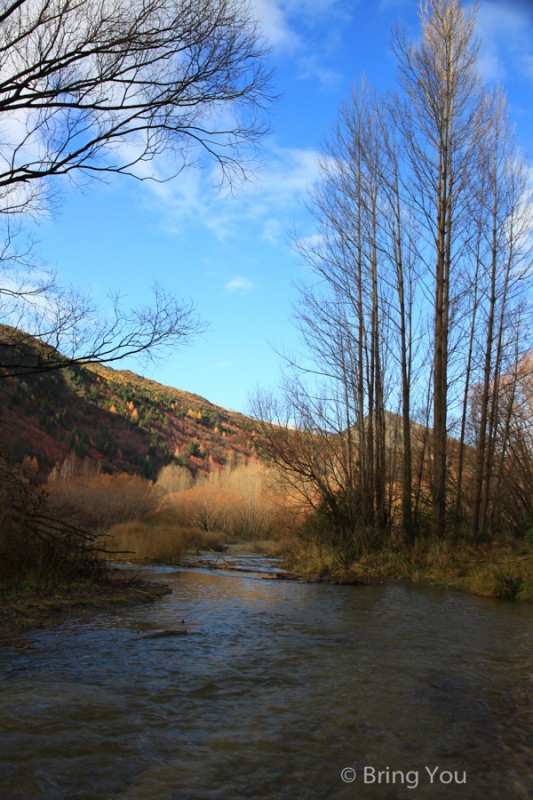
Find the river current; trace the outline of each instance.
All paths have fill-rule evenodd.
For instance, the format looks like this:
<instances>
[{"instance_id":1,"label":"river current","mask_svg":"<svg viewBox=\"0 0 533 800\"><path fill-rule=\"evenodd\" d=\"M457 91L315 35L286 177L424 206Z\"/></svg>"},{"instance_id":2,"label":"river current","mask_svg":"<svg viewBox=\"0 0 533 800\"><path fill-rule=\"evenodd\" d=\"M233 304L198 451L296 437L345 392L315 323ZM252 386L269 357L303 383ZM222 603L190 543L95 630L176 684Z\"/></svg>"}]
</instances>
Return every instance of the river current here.
<instances>
[{"instance_id":1,"label":"river current","mask_svg":"<svg viewBox=\"0 0 533 800\"><path fill-rule=\"evenodd\" d=\"M234 800L338 798L472 800L533 797L532 709L533 683L533 606L481 599L444 589L397 582L368 587L334 586L264 579L261 574L153 567L141 571L170 585L173 593L152 604L69 620L54 628L34 632L0 647L0 797L4 800Z\"/></svg>"}]
</instances>

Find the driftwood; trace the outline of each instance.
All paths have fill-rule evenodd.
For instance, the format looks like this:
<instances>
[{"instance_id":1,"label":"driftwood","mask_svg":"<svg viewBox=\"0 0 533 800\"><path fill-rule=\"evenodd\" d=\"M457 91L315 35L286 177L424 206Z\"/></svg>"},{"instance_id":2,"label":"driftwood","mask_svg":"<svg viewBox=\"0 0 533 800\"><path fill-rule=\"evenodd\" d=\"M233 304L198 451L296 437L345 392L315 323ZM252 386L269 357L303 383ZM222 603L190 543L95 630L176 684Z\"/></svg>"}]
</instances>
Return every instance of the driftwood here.
<instances>
[{"instance_id":1,"label":"driftwood","mask_svg":"<svg viewBox=\"0 0 533 800\"><path fill-rule=\"evenodd\" d=\"M255 569L253 566L236 564L226 560L224 557L220 556L213 561L208 561L201 558L190 558L184 559L179 566L186 567L200 567L206 569L222 569L234 571L261 572L265 570Z\"/></svg>"},{"instance_id":2,"label":"driftwood","mask_svg":"<svg viewBox=\"0 0 533 800\"><path fill-rule=\"evenodd\" d=\"M146 634L136 637L136 639L152 639L161 638L176 637L189 634L188 633L187 629L184 628L180 629L170 629L161 631L157 631Z\"/></svg>"}]
</instances>

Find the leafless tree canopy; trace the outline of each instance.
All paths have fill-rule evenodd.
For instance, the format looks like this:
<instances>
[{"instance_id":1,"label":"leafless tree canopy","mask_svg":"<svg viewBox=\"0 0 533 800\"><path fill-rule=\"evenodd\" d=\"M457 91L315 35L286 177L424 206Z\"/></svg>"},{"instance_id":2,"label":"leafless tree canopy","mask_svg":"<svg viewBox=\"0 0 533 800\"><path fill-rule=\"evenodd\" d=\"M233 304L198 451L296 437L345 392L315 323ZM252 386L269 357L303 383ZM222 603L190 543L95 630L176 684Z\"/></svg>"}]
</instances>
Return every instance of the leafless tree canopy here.
<instances>
[{"instance_id":1,"label":"leafless tree canopy","mask_svg":"<svg viewBox=\"0 0 533 800\"><path fill-rule=\"evenodd\" d=\"M42 189L44 178L60 174L122 172L146 178L147 172L138 166L164 153L174 158L175 173L207 151L226 172L242 168L243 146L252 143L265 128L264 108L269 99L269 74L264 61L264 48L245 2L238 0L17 0L0 5L0 133L1 137L0 186L5 210L19 210Z\"/></svg>"},{"instance_id":2,"label":"leafless tree canopy","mask_svg":"<svg viewBox=\"0 0 533 800\"><path fill-rule=\"evenodd\" d=\"M124 309L119 297L111 298L111 307L107 314L93 305L89 298L74 290L49 285L46 296L38 295L38 307L30 316L32 295L23 298L17 297L13 301L24 321L24 328L0 325L0 377L18 376L60 369L77 364L100 363L111 363L130 356L137 356L149 361L185 344L205 327L197 315L193 303L180 300L159 286L155 284L150 305ZM5 291L0 288L0 309Z\"/></svg>"},{"instance_id":3,"label":"leafless tree canopy","mask_svg":"<svg viewBox=\"0 0 533 800\"><path fill-rule=\"evenodd\" d=\"M84 294L62 285L55 275L41 268L30 245L25 244L18 228L26 214L37 214L47 204L54 177L67 175L72 181L119 172L141 179L168 179L208 157L219 182L247 176L254 145L267 128L266 109L272 98L265 48L245 0L16 0L0 3L0 219L4 233L0 264L0 321L31 333L64 353L63 360L46 348L31 362L34 345L26 346L22 334L4 329L1 364L9 374L52 368L75 362L107 361L180 343L201 327L191 304L176 299L160 287L155 290L152 305L127 312L116 297L107 313L100 312ZM157 159L164 159L164 168L157 168Z\"/></svg>"}]
</instances>

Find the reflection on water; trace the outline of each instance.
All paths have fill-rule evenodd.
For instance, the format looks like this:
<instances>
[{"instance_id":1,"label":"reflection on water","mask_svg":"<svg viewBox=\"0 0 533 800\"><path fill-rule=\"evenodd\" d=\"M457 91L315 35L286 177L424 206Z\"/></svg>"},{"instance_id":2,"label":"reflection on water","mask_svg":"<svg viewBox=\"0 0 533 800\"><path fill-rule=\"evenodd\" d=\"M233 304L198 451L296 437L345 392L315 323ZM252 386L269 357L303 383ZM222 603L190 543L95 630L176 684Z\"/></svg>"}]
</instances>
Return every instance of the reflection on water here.
<instances>
[{"instance_id":1,"label":"reflection on water","mask_svg":"<svg viewBox=\"0 0 533 800\"><path fill-rule=\"evenodd\" d=\"M124 798L135 800L223 800L245 798L371 798L385 800L408 797L469 800L532 797L531 706L533 609L526 605L498 603L442 590L399 584L361 588L289 583L248 575L152 569L173 587L173 594L150 606L69 622L54 630L32 633L25 641L0 648L2 704L0 719L0 796L6 800ZM145 636L186 627L188 635Z\"/></svg>"}]
</instances>

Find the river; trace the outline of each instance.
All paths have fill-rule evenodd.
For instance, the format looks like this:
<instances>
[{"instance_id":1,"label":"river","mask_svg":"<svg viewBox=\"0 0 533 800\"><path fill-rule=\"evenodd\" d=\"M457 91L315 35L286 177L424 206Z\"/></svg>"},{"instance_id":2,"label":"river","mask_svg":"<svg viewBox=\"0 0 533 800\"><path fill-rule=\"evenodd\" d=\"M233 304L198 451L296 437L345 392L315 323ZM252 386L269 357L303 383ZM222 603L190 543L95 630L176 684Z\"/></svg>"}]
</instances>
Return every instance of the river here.
<instances>
[{"instance_id":1,"label":"river","mask_svg":"<svg viewBox=\"0 0 533 800\"><path fill-rule=\"evenodd\" d=\"M367 587L335 586L265 579L257 573L151 567L141 571L171 585L172 594L152 604L73 619L51 629L33 632L0 648L0 796L5 800L107 800L234 800L338 798L472 800L532 797L533 606L482 599L438 588L399 582Z\"/></svg>"}]
</instances>

